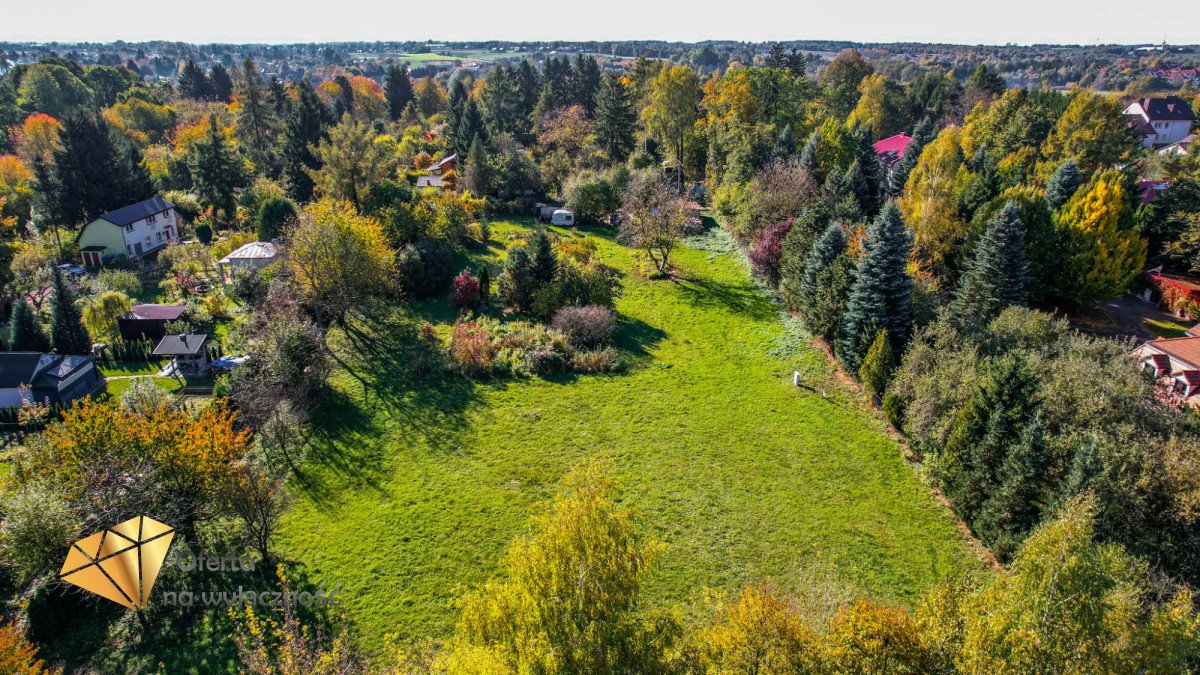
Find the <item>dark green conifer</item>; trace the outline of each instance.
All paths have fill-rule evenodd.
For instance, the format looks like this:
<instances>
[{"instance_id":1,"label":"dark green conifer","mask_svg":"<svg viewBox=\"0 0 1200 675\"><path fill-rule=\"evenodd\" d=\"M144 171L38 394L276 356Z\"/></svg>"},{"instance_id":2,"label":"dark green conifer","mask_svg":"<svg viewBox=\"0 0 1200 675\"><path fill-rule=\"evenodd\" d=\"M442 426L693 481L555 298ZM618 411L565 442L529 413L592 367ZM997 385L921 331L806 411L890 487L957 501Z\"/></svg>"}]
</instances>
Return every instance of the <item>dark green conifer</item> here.
<instances>
[{"instance_id":1,"label":"dark green conifer","mask_svg":"<svg viewBox=\"0 0 1200 675\"><path fill-rule=\"evenodd\" d=\"M951 307L952 318L960 327L969 323L986 324L1008 306L1026 304L1029 278L1029 267L1026 256L1025 228L1021 221L1019 207L1010 201L989 223L987 229L977 245L975 254L961 280Z\"/></svg>"},{"instance_id":2,"label":"dark green conifer","mask_svg":"<svg viewBox=\"0 0 1200 675\"><path fill-rule=\"evenodd\" d=\"M1051 210L1056 211L1064 205L1074 194L1082 184L1083 180L1074 158L1068 158L1055 171L1047 185L1046 192L1046 198Z\"/></svg>"},{"instance_id":3,"label":"dark green conifer","mask_svg":"<svg viewBox=\"0 0 1200 675\"><path fill-rule=\"evenodd\" d=\"M81 310L75 305L75 293L56 265L52 267L52 284L50 344L58 354L86 355L91 353L91 341L87 331L82 322Z\"/></svg>"},{"instance_id":4,"label":"dark green conifer","mask_svg":"<svg viewBox=\"0 0 1200 675\"><path fill-rule=\"evenodd\" d=\"M900 353L909 336L911 327L910 304L912 281L906 270L910 241L899 208L893 203L888 203L866 232L862 256L858 264L844 314L841 338L838 344L838 356L851 372L856 372L877 332L886 328L894 350Z\"/></svg>"},{"instance_id":5,"label":"dark green conifer","mask_svg":"<svg viewBox=\"0 0 1200 675\"><path fill-rule=\"evenodd\" d=\"M9 324L8 345L8 351L19 351L48 352L50 348L50 341L38 322L36 316L24 298L19 298L13 308Z\"/></svg>"}]
</instances>

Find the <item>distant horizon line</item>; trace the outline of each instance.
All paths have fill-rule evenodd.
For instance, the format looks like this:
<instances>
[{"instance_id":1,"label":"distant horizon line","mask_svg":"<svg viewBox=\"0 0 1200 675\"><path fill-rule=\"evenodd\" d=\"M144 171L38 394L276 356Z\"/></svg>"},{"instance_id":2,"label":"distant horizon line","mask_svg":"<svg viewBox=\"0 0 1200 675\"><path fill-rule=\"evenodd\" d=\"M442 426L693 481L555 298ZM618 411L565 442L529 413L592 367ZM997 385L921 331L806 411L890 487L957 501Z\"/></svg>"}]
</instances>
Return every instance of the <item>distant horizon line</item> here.
<instances>
[{"instance_id":1,"label":"distant horizon line","mask_svg":"<svg viewBox=\"0 0 1200 675\"><path fill-rule=\"evenodd\" d=\"M1058 48L1145 47L1200 48L1200 43L1180 43L1140 41L1134 42L1007 42L1003 43L906 40L885 41L842 38L742 39L717 37L693 40L654 38L516 39L498 37L479 39L424 38L402 39L380 39L376 38L284 41L229 41L184 39L160 37L139 39L119 38L104 40L80 40L49 38L43 39L12 39L0 38L0 44L39 46L107 46L161 43L175 43L199 46L203 45L241 47L280 47L306 45L342 45L420 43L427 44L468 44L501 43L516 45L530 45L600 43L635 43L677 45L700 45L720 43L731 43L753 45L809 43L841 43L853 46L882 46L921 45L955 47L1029 48L1041 47Z\"/></svg>"}]
</instances>

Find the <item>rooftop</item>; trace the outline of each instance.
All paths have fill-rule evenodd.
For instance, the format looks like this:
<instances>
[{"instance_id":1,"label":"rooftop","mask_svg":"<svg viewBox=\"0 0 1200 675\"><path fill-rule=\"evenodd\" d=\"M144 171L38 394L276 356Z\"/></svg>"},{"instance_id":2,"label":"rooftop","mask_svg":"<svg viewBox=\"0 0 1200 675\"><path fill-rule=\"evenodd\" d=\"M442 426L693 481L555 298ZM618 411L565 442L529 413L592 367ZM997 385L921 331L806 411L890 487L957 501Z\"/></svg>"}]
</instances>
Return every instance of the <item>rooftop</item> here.
<instances>
[{"instance_id":1,"label":"rooftop","mask_svg":"<svg viewBox=\"0 0 1200 675\"><path fill-rule=\"evenodd\" d=\"M170 356L195 355L200 353L207 339L207 335L186 334L188 335L166 335L155 348L153 354Z\"/></svg>"},{"instance_id":2,"label":"rooftop","mask_svg":"<svg viewBox=\"0 0 1200 675\"><path fill-rule=\"evenodd\" d=\"M124 226L145 218L150 215L162 212L174 207L171 203L156 196L151 198L104 214L99 218L120 226Z\"/></svg>"},{"instance_id":3,"label":"rooftop","mask_svg":"<svg viewBox=\"0 0 1200 675\"><path fill-rule=\"evenodd\" d=\"M1153 347L1177 360L1185 362L1194 367L1200 367L1200 337L1181 337L1177 338L1158 338L1148 343Z\"/></svg>"},{"instance_id":4,"label":"rooftop","mask_svg":"<svg viewBox=\"0 0 1200 675\"><path fill-rule=\"evenodd\" d=\"M119 318L149 320L161 320L172 321L178 319L184 311L185 307L181 305L153 304L141 304L132 306L129 312Z\"/></svg>"},{"instance_id":5,"label":"rooftop","mask_svg":"<svg viewBox=\"0 0 1200 675\"><path fill-rule=\"evenodd\" d=\"M902 158L907 148L913 139L906 134L902 133L878 141L874 143L874 148L877 155L883 156L893 161Z\"/></svg>"},{"instance_id":6,"label":"rooftop","mask_svg":"<svg viewBox=\"0 0 1200 675\"><path fill-rule=\"evenodd\" d=\"M1186 121L1195 119L1193 111L1185 100L1177 96L1168 96L1156 98L1141 98L1137 102L1152 121L1172 121L1177 120Z\"/></svg>"},{"instance_id":7,"label":"rooftop","mask_svg":"<svg viewBox=\"0 0 1200 675\"><path fill-rule=\"evenodd\" d=\"M272 259L276 257L277 253L275 245L270 242L262 242L256 241L245 244L218 262L221 264L227 264L234 260L251 260Z\"/></svg>"}]
</instances>

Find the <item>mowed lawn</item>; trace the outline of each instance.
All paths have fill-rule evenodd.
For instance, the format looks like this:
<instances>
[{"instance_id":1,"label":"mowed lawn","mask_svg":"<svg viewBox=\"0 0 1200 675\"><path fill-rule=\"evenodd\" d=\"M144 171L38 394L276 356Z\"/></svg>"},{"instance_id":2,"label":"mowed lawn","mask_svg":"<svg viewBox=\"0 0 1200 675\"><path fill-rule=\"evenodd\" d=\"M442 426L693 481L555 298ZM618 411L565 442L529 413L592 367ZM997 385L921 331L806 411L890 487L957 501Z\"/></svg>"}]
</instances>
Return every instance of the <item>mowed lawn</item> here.
<instances>
[{"instance_id":1,"label":"mowed lawn","mask_svg":"<svg viewBox=\"0 0 1200 675\"><path fill-rule=\"evenodd\" d=\"M496 574L505 545L523 532L573 466L597 458L608 461L626 502L638 509L644 532L668 545L644 594L650 604L696 601L704 589L733 590L765 578L788 590L814 568L835 568L837 578L859 592L889 602L906 603L945 576L979 566L954 525L903 459L899 448L855 395L831 384L807 389L792 386L793 369L824 369L822 355L788 338L777 308L751 281L736 255L691 248L678 250L673 260L681 280L646 280L635 275L635 254L596 229L602 259L624 272L618 343L629 366L622 374L475 382L439 371L415 377L406 348L421 320L431 320L444 335L454 315L445 299L422 304L414 317L403 312L356 323L333 339L344 366L334 376L335 391L319 414L316 446L277 541L279 550L305 570L312 583L339 584L363 647L377 651L391 632L401 637L446 635L457 617L454 601L464 589ZM495 241L473 258L498 264L504 247ZM493 229L499 239L522 225L500 224Z\"/></svg>"}]
</instances>

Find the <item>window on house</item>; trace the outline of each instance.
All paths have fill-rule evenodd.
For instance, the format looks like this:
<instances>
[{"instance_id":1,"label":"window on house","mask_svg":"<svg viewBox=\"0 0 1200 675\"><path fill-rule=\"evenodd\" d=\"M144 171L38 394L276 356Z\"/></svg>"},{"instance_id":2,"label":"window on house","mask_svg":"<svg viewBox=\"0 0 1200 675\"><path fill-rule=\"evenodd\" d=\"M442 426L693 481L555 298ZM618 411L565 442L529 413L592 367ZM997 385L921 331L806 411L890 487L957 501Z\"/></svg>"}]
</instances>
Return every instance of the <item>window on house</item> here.
<instances>
[{"instance_id":1,"label":"window on house","mask_svg":"<svg viewBox=\"0 0 1200 675\"><path fill-rule=\"evenodd\" d=\"M159 233L156 233L158 242L161 243L163 239L163 235L162 232L157 232Z\"/></svg>"},{"instance_id":2,"label":"window on house","mask_svg":"<svg viewBox=\"0 0 1200 675\"><path fill-rule=\"evenodd\" d=\"M127 251L128 255L133 255L133 249L132 245L128 244L127 245Z\"/></svg>"},{"instance_id":3,"label":"window on house","mask_svg":"<svg viewBox=\"0 0 1200 675\"><path fill-rule=\"evenodd\" d=\"M123 228L125 232L132 232L135 226L131 223L126 225Z\"/></svg>"},{"instance_id":4,"label":"window on house","mask_svg":"<svg viewBox=\"0 0 1200 675\"><path fill-rule=\"evenodd\" d=\"M148 216L147 221L148 223L152 223L156 221L157 217L157 214L152 214Z\"/></svg>"},{"instance_id":5,"label":"window on house","mask_svg":"<svg viewBox=\"0 0 1200 675\"><path fill-rule=\"evenodd\" d=\"M147 235L145 238L145 243L146 245L150 245L152 243L151 241L151 237Z\"/></svg>"}]
</instances>

